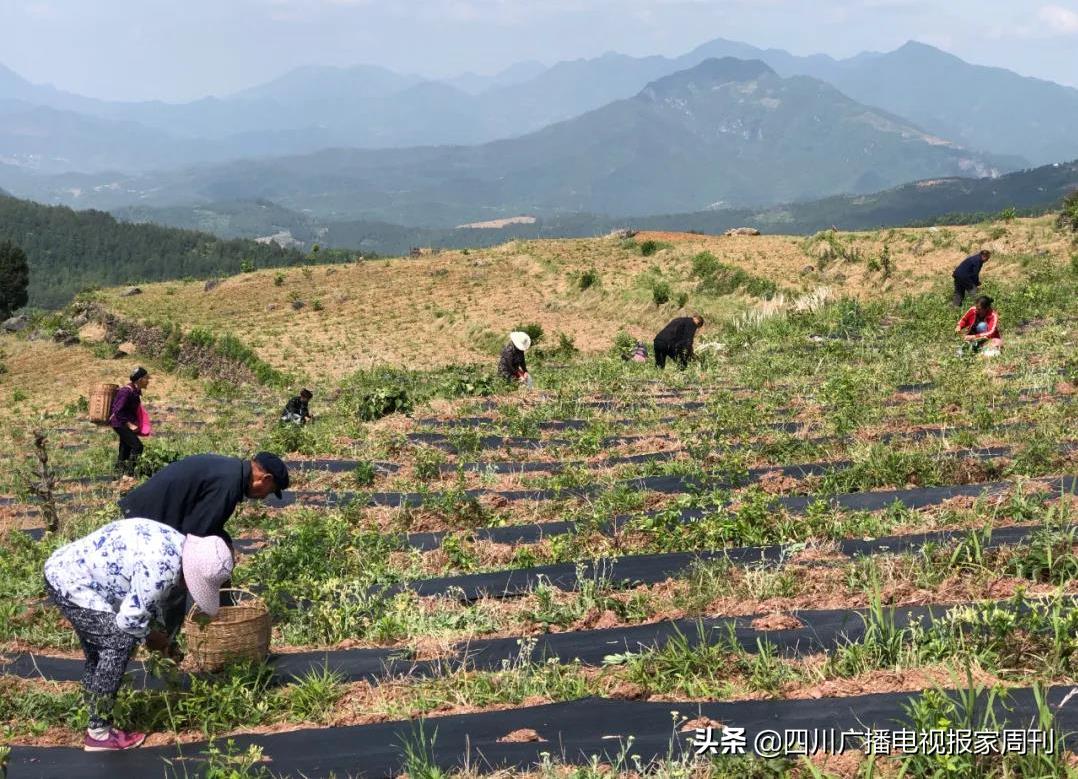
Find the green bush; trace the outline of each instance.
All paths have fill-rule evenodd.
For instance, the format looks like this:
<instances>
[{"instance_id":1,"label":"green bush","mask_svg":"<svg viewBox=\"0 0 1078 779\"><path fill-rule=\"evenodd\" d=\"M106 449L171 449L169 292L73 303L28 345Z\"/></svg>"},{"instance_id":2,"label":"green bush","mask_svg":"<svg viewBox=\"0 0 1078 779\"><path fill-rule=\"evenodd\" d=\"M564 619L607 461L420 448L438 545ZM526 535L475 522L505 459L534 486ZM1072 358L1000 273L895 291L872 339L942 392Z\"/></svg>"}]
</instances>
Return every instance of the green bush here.
<instances>
[{"instance_id":1,"label":"green bush","mask_svg":"<svg viewBox=\"0 0 1078 779\"><path fill-rule=\"evenodd\" d=\"M1078 188L1068 194L1063 201L1061 212L1057 219L1057 226L1061 229L1068 230L1074 233L1078 233Z\"/></svg>"},{"instance_id":2,"label":"green bush","mask_svg":"<svg viewBox=\"0 0 1078 779\"><path fill-rule=\"evenodd\" d=\"M374 421L394 413L408 414L413 410L413 403L407 389L400 387L387 386L370 390L361 396L355 412L362 421Z\"/></svg>"},{"instance_id":3,"label":"green bush","mask_svg":"<svg viewBox=\"0 0 1078 779\"><path fill-rule=\"evenodd\" d=\"M639 249L642 256L650 256L654 254L659 250L660 246L658 242L654 240L648 239L643 242L639 245Z\"/></svg>"},{"instance_id":4,"label":"green bush","mask_svg":"<svg viewBox=\"0 0 1078 779\"><path fill-rule=\"evenodd\" d=\"M544 334L544 329L539 323L528 323L516 326L513 330L528 334L531 339L532 347L536 346L542 341Z\"/></svg>"},{"instance_id":5,"label":"green bush","mask_svg":"<svg viewBox=\"0 0 1078 779\"><path fill-rule=\"evenodd\" d=\"M440 466L445 462L445 457L443 453L436 449L428 447L421 447L416 451L415 458L415 475L417 479L424 481L429 481L438 478L440 471Z\"/></svg>"},{"instance_id":6,"label":"green bush","mask_svg":"<svg viewBox=\"0 0 1078 779\"><path fill-rule=\"evenodd\" d=\"M732 294L740 290L749 295L769 299L777 293L777 286L769 280L749 273L740 268L722 263L715 256L708 252L702 252L693 258L693 275L698 279L697 292L704 295L717 296Z\"/></svg>"},{"instance_id":7,"label":"green bush","mask_svg":"<svg viewBox=\"0 0 1078 779\"><path fill-rule=\"evenodd\" d=\"M169 445L151 441L145 447L136 464L135 472L138 477L149 478L166 466L186 456L185 452Z\"/></svg>"},{"instance_id":8,"label":"green bush","mask_svg":"<svg viewBox=\"0 0 1078 779\"><path fill-rule=\"evenodd\" d=\"M558 333L558 345L553 351L549 353L549 356L562 358L569 357L579 352L572 337L565 333Z\"/></svg>"},{"instance_id":9,"label":"green bush","mask_svg":"<svg viewBox=\"0 0 1078 779\"><path fill-rule=\"evenodd\" d=\"M611 351L612 355L618 357L627 357L635 346L636 340L627 332L623 330L619 330L614 339Z\"/></svg>"},{"instance_id":10,"label":"green bush","mask_svg":"<svg viewBox=\"0 0 1078 779\"><path fill-rule=\"evenodd\" d=\"M265 450L283 453L298 453L310 455L319 454L325 444L316 434L313 426L279 421L271 426L261 448Z\"/></svg>"},{"instance_id":11,"label":"green bush","mask_svg":"<svg viewBox=\"0 0 1078 779\"><path fill-rule=\"evenodd\" d=\"M692 260L692 274L701 280L709 278L715 275L723 265L711 252L705 251L694 256Z\"/></svg>"},{"instance_id":12,"label":"green bush","mask_svg":"<svg viewBox=\"0 0 1078 779\"><path fill-rule=\"evenodd\" d=\"M461 397L485 397L494 394L497 388L496 376L489 371L478 366L467 366L465 367L448 369L452 371L437 383L436 391L438 395L449 399Z\"/></svg>"},{"instance_id":13,"label":"green bush","mask_svg":"<svg viewBox=\"0 0 1078 779\"><path fill-rule=\"evenodd\" d=\"M356 484L361 487L367 487L373 484L377 474L375 464L369 461L360 461L357 465L353 473L353 477Z\"/></svg>"},{"instance_id":14,"label":"green bush","mask_svg":"<svg viewBox=\"0 0 1078 779\"><path fill-rule=\"evenodd\" d=\"M593 287L598 287L601 282L601 278L595 268L590 268L577 275L576 284L579 290L583 291Z\"/></svg>"},{"instance_id":15,"label":"green bush","mask_svg":"<svg viewBox=\"0 0 1078 779\"><path fill-rule=\"evenodd\" d=\"M660 306L669 302L671 295L671 289L669 283L664 281L658 281L652 287L652 298L655 305Z\"/></svg>"}]
</instances>

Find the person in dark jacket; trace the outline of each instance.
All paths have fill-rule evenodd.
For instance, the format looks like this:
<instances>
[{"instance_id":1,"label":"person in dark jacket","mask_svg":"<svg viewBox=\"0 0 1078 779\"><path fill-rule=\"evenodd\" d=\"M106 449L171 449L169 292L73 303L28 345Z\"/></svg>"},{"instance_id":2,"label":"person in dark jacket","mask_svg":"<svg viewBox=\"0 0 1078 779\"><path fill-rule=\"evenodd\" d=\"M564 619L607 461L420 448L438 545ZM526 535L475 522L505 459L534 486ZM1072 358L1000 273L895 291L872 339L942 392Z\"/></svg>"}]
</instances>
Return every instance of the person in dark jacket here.
<instances>
[{"instance_id":1,"label":"person in dark jacket","mask_svg":"<svg viewBox=\"0 0 1078 779\"><path fill-rule=\"evenodd\" d=\"M682 317L676 318L667 324L655 337L653 346L656 366L661 369L665 367L667 358L673 358L679 363L680 367L685 368L688 362L693 356L693 344L696 331L704 325L704 319L698 315L690 317Z\"/></svg>"},{"instance_id":2,"label":"person in dark jacket","mask_svg":"<svg viewBox=\"0 0 1078 779\"><path fill-rule=\"evenodd\" d=\"M212 454L189 456L168 465L143 484L130 492L118 502L124 517L150 519L169 526L182 533L199 537L219 536L232 548L232 539L223 526L244 498L259 500L273 493L279 500L283 490L289 487L288 469L277 455L262 451L249 460ZM180 587L163 610L163 620L169 636L175 636L182 624L187 591Z\"/></svg>"},{"instance_id":3,"label":"person in dark jacket","mask_svg":"<svg viewBox=\"0 0 1078 779\"><path fill-rule=\"evenodd\" d=\"M503 349L500 356L498 371L500 376L508 381L517 381L531 387L531 380L526 366L525 353L531 346L531 338L527 333L515 331L509 334L509 341Z\"/></svg>"},{"instance_id":4,"label":"person in dark jacket","mask_svg":"<svg viewBox=\"0 0 1078 779\"><path fill-rule=\"evenodd\" d=\"M953 272L954 288L953 304L956 308L962 306L966 295L976 291L980 286L980 272L984 264L991 256L991 251L985 249L976 254L968 257L959 264Z\"/></svg>"},{"instance_id":5,"label":"person in dark jacket","mask_svg":"<svg viewBox=\"0 0 1078 779\"><path fill-rule=\"evenodd\" d=\"M139 366L129 377L129 383L118 389L112 403L109 424L118 436L119 445L115 471L117 476L134 476L135 465L143 450L143 445L139 438L139 411L141 407L141 392L148 386L150 379L148 372Z\"/></svg>"},{"instance_id":6,"label":"person in dark jacket","mask_svg":"<svg viewBox=\"0 0 1078 779\"><path fill-rule=\"evenodd\" d=\"M301 390L300 394L290 399L282 412L281 421L300 425L304 425L309 421L313 421L313 417L309 412L309 401L313 398L313 393L306 388Z\"/></svg>"}]
</instances>

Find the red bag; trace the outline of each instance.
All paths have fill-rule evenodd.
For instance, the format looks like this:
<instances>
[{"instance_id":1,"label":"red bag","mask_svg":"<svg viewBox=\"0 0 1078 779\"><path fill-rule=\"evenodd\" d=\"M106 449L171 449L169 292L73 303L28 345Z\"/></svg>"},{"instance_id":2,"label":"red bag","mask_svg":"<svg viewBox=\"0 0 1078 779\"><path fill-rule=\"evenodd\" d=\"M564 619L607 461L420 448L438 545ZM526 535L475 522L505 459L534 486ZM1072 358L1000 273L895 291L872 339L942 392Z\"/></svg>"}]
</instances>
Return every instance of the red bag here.
<instances>
[{"instance_id":1,"label":"red bag","mask_svg":"<svg viewBox=\"0 0 1078 779\"><path fill-rule=\"evenodd\" d=\"M139 436L144 437L152 435L152 427L150 419L144 408L140 405L138 409L138 430L136 431Z\"/></svg>"}]
</instances>

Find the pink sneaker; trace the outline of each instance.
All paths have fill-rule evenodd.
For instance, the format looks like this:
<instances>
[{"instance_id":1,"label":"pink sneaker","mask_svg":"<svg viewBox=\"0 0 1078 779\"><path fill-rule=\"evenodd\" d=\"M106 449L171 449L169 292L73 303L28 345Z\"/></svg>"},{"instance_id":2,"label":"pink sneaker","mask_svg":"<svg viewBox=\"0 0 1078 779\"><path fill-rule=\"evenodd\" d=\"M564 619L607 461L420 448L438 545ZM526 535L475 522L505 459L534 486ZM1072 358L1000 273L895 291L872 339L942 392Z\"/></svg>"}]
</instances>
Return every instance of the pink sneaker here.
<instances>
[{"instance_id":1,"label":"pink sneaker","mask_svg":"<svg viewBox=\"0 0 1078 779\"><path fill-rule=\"evenodd\" d=\"M137 747L142 744L147 734L136 732L126 732L115 728L111 728L108 736L104 739L94 739L88 733L84 739L84 751L90 752L121 751Z\"/></svg>"}]
</instances>

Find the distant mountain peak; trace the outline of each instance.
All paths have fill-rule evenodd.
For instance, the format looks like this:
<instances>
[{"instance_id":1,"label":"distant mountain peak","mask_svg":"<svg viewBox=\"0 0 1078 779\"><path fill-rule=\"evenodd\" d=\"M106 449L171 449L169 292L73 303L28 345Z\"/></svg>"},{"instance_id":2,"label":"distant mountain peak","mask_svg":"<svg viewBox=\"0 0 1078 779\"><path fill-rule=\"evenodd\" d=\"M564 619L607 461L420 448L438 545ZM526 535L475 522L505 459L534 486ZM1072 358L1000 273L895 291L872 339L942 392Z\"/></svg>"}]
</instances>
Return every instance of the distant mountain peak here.
<instances>
[{"instance_id":1,"label":"distant mountain peak","mask_svg":"<svg viewBox=\"0 0 1078 779\"><path fill-rule=\"evenodd\" d=\"M945 60L951 62L964 62L954 55L929 44L914 40L909 40L899 48L891 52L891 56L915 56L921 58L929 57L940 60Z\"/></svg>"},{"instance_id":2,"label":"distant mountain peak","mask_svg":"<svg viewBox=\"0 0 1078 779\"><path fill-rule=\"evenodd\" d=\"M651 82L642 91L640 95L655 98L660 98L685 92L693 92L703 89L709 89L722 84L734 82L739 83L753 81L762 77L776 75L774 70L760 60L744 60L731 57L708 58L691 68L677 72Z\"/></svg>"}]
</instances>

